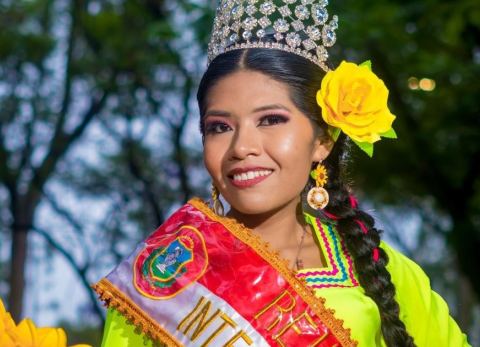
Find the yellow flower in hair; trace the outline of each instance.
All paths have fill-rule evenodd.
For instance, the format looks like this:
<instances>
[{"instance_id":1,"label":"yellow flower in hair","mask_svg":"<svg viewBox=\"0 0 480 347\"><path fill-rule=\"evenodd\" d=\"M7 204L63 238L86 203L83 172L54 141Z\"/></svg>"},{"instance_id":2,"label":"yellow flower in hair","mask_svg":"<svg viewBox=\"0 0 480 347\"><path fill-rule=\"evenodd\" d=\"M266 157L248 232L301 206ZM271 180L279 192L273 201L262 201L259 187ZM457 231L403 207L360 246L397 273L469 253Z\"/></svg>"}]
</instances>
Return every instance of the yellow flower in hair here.
<instances>
[{"instance_id":1,"label":"yellow flower in hair","mask_svg":"<svg viewBox=\"0 0 480 347\"><path fill-rule=\"evenodd\" d=\"M335 141L342 130L348 136L364 151L371 157L373 154L373 143L377 141L382 137L397 138L392 126L395 117L390 111L387 104L388 90L382 80L377 77L371 70L371 63L368 61L360 65L343 61L337 69L328 72L322 81L321 88L317 93L317 103L321 107L323 120L330 126L329 130L332 137Z\"/></svg>"}]
</instances>

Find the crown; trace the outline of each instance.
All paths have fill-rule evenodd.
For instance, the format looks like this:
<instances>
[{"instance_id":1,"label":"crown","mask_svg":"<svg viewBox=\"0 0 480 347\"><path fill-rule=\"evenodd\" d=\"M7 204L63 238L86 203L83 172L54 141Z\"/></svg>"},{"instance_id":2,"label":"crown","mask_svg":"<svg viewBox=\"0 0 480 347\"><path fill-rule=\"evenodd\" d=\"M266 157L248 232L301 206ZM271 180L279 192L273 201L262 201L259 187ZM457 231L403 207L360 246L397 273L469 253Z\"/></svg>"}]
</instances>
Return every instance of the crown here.
<instances>
[{"instance_id":1,"label":"crown","mask_svg":"<svg viewBox=\"0 0 480 347\"><path fill-rule=\"evenodd\" d=\"M338 27L338 18L335 14L329 21L329 15L327 10L328 0L221 0L216 12L212 33L208 47L208 65L218 55L232 50L246 48L264 48L279 49L296 54L308 59L319 66L325 71L330 71L326 63L328 57L327 48L333 46L336 40L336 35L335 31Z\"/></svg>"}]
</instances>

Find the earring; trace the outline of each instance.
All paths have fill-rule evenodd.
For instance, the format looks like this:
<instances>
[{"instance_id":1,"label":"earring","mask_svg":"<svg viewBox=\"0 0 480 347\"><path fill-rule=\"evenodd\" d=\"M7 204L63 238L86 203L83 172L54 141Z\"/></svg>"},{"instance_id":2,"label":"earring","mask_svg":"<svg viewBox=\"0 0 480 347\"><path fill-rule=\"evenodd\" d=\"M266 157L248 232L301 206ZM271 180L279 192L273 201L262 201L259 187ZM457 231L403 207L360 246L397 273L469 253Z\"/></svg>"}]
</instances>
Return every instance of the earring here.
<instances>
[{"instance_id":1,"label":"earring","mask_svg":"<svg viewBox=\"0 0 480 347\"><path fill-rule=\"evenodd\" d=\"M326 189L322 188L326 184L328 179L327 172L325 166L320 163L319 162L316 168L310 172L310 176L315 180L316 186L310 189L307 195L307 202L313 209L318 210L322 209L326 207L329 201L329 195Z\"/></svg>"},{"instance_id":2,"label":"earring","mask_svg":"<svg viewBox=\"0 0 480 347\"><path fill-rule=\"evenodd\" d=\"M220 194L218 189L212 182L211 187L211 195L213 211L218 215L220 216L224 216L224 207L219 197Z\"/></svg>"}]
</instances>

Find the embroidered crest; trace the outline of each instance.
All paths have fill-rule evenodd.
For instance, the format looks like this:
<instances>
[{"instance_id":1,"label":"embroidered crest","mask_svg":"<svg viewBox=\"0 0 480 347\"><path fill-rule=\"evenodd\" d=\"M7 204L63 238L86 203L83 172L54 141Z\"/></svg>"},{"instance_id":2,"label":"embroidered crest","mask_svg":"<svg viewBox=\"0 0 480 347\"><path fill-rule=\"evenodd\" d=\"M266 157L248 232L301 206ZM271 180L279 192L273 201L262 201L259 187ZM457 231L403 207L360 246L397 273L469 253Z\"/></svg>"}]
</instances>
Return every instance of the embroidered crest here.
<instances>
[{"instance_id":1,"label":"embroidered crest","mask_svg":"<svg viewBox=\"0 0 480 347\"><path fill-rule=\"evenodd\" d=\"M167 299L175 296L203 275L208 264L208 257L204 239L200 232L195 228L191 226L182 226L178 231L171 233L153 237L146 242L147 244L144 249L139 252L134 264L134 284L137 290L143 295L153 299Z\"/></svg>"}]
</instances>

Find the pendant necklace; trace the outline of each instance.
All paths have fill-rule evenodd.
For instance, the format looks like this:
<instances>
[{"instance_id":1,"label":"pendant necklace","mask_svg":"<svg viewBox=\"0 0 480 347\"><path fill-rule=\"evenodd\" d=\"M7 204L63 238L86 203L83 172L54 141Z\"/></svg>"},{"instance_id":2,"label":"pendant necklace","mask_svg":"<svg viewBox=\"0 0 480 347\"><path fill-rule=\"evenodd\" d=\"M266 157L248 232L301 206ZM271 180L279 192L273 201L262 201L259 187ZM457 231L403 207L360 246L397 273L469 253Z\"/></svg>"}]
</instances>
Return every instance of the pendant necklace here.
<instances>
[{"instance_id":1,"label":"pendant necklace","mask_svg":"<svg viewBox=\"0 0 480 347\"><path fill-rule=\"evenodd\" d=\"M304 227L303 230L302 236L298 247L297 254L295 260L295 265L297 270L300 270L304 268L304 264L302 259L299 258L300 252L302 248L306 233L306 227Z\"/></svg>"}]
</instances>

